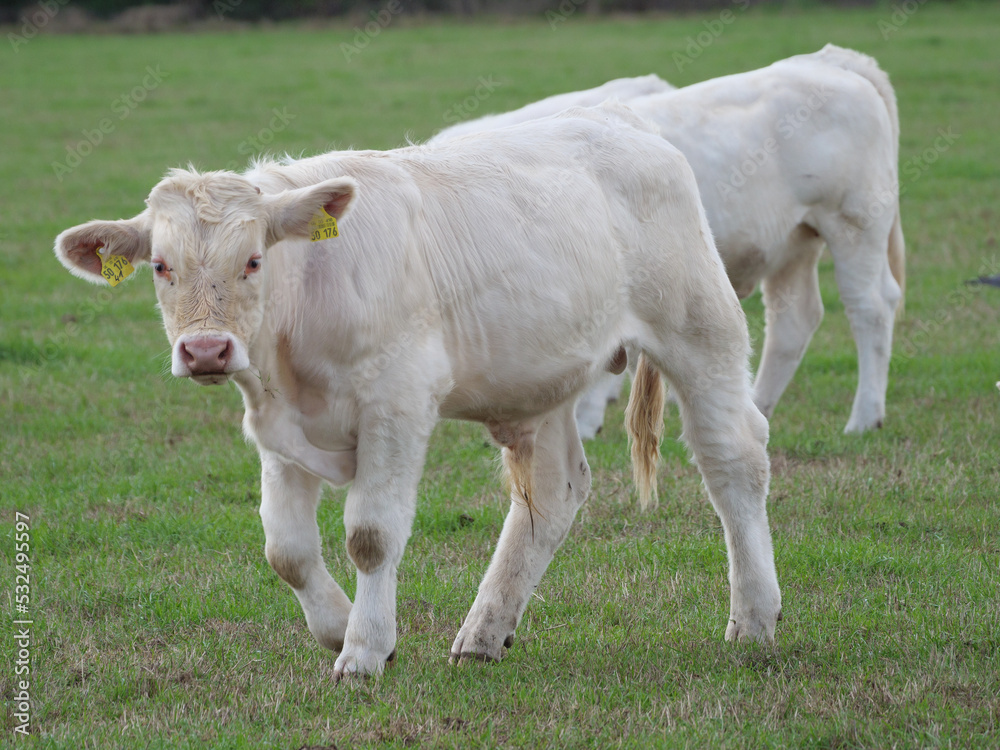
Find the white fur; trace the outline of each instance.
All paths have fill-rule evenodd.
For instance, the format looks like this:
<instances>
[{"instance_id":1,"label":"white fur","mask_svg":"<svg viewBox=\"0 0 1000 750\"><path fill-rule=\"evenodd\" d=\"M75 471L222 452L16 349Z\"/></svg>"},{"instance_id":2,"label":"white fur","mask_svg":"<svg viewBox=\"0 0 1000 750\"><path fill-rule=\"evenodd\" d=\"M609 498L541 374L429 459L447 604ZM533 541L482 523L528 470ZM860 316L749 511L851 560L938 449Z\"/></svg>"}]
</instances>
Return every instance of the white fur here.
<instances>
[{"instance_id":1,"label":"white fur","mask_svg":"<svg viewBox=\"0 0 1000 750\"><path fill-rule=\"evenodd\" d=\"M825 242L835 263L837 285L856 340L859 363L858 387L845 432L859 432L881 426L884 416L894 317L902 290L890 270L888 248L891 234L903 254L898 204L898 118L894 93L887 77L871 57L827 44L820 52L792 57L759 70L719 78L672 91L630 98L620 92L619 97L640 115L656 123L664 137L683 153L693 168L715 240L737 294L747 297L760 283L767 312L765 342L754 389L755 403L769 418L799 364L823 314L816 268ZM602 423L606 397L603 386L581 398L578 410L581 436L592 437ZM465 132L495 127L493 117L462 124ZM513 118L531 115L531 105L508 114ZM621 377L607 387L621 389Z\"/></svg>"},{"instance_id":2,"label":"white fur","mask_svg":"<svg viewBox=\"0 0 1000 750\"><path fill-rule=\"evenodd\" d=\"M395 578L411 528L428 439L441 417L484 422L501 445L532 440L532 512L515 492L497 552L451 651L456 658L497 658L590 488L590 474L573 418L573 402L625 344L646 353L678 391L686 435L726 529L732 586L730 638L772 639L781 604L765 510L768 477L767 422L753 404L746 362L749 348L745 318L715 250L692 174L682 156L625 107L608 105L454 141L387 152L344 152L256 167L246 174L173 172L151 193L148 212L127 227L92 224L60 234L57 252L65 263L85 262L96 235L130 232L140 237L129 248L135 262L158 256L174 275L155 283L169 338L174 346L186 336L227 336L246 350L249 368L219 374L235 381L245 397L245 430L258 444L262 465L262 516L270 565L293 586L317 642L337 650L336 674L378 673L395 648ZM344 511L349 550L359 570L354 606L325 570L315 518L321 480L342 484L352 480ZM328 205L340 216L340 237L312 244L305 237L305 218ZM263 252L263 267L255 274L242 271L254 253Z\"/></svg>"},{"instance_id":3,"label":"white fur","mask_svg":"<svg viewBox=\"0 0 1000 750\"><path fill-rule=\"evenodd\" d=\"M625 376L625 372L618 374L604 373L593 386L580 395L576 404L575 412L577 424L581 439L586 440L594 438L603 426L605 411L608 405L618 399L621 393Z\"/></svg>"},{"instance_id":4,"label":"white fur","mask_svg":"<svg viewBox=\"0 0 1000 750\"><path fill-rule=\"evenodd\" d=\"M428 143L433 143L472 133L479 133L554 115L572 107L591 107L613 98L625 102L637 97L671 90L675 88L654 74L638 77L616 79L591 89L554 95L509 112L490 115L453 125L437 133Z\"/></svg>"}]
</instances>

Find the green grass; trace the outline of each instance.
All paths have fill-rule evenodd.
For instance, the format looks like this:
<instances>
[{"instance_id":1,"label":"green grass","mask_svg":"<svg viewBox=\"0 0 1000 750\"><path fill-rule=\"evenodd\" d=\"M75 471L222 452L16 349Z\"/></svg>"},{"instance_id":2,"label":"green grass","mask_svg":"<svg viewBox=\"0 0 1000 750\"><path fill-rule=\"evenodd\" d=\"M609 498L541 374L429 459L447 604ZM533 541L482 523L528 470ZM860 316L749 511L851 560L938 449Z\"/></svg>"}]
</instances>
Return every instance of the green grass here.
<instances>
[{"instance_id":1,"label":"green grass","mask_svg":"<svg viewBox=\"0 0 1000 750\"><path fill-rule=\"evenodd\" d=\"M348 747L990 747L1000 735L1000 447L999 291L962 285L978 273L998 273L996 131L1000 110L995 47L1000 8L927 4L885 40L879 26L892 9L736 13L735 20L683 71L672 60L716 15L600 20L426 24L394 22L348 63L341 52L354 30L287 27L222 35L130 37L40 37L16 50L1 50L0 252L0 499L6 608L13 615L14 510L32 519L33 730L38 747L295 748L305 745ZM206 389L172 379L148 272L111 291L70 278L49 250L58 231L88 219L132 216L167 167L240 165L280 111L292 117L268 138L272 150L310 153L334 147L393 147L443 128L445 113L475 94L481 77L500 83L473 114L506 110L543 96L653 71L679 85L763 65L830 41L872 53L891 74L899 96L904 165L932 146L941 127L959 133L958 141L907 185L902 205L909 277L906 317L898 324L885 429L859 438L842 436L856 383L854 347L827 260L820 269L827 316L772 422L771 518L785 612L775 650L723 644L728 608L725 553L720 527L680 442L664 442L660 507L642 514L631 491L620 407L589 450L595 489L526 612L515 646L498 666L449 667L445 656L485 569L507 510L485 431L475 425L443 424L434 436L409 549L399 574L399 659L382 678L334 687L333 656L314 644L294 597L263 559L257 457L240 435L241 402L234 388ZM118 118L112 102L141 85L148 66L162 68L164 80L61 182L51 167L105 118ZM343 547L342 494L330 492L320 510L326 557L334 575L352 595L355 575ZM15 694L13 640L6 637L0 689L7 707ZM745 304L758 343L762 307L757 297ZM7 709L0 745L13 738L14 713ZM668 433L679 434L677 414L669 415Z\"/></svg>"}]
</instances>

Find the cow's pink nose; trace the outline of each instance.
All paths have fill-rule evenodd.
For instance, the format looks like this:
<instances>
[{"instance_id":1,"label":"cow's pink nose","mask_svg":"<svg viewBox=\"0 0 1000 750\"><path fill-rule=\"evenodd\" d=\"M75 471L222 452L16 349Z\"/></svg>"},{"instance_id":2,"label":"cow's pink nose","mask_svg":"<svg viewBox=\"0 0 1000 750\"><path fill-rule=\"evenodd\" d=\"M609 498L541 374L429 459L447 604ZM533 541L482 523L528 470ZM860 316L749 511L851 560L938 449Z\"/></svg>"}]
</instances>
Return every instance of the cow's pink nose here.
<instances>
[{"instance_id":1,"label":"cow's pink nose","mask_svg":"<svg viewBox=\"0 0 1000 750\"><path fill-rule=\"evenodd\" d=\"M214 374L223 373L231 358L233 349L231 343L228 339L208 337L187 340L180 345L180 353L183 360L192 375Z\"/></svg>"}]
</instances>

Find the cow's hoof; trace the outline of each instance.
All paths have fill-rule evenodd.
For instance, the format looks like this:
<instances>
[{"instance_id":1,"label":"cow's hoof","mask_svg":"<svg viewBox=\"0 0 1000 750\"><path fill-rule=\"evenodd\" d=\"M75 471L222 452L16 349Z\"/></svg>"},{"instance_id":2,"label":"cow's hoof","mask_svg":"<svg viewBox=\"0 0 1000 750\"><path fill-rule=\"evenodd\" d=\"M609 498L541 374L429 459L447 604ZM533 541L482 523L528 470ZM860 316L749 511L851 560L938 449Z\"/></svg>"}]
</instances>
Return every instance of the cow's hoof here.
<instances>
[{"instance_id":1,"label":"cow's hoof","mask_svg":"<svg viewBox=\"0 0 1000 750\"><path fill-rule=\"evenodd\" d=\"M740 620L730 619L725 636L725 640L731 642L755 642L771 646L774 642L775 623L782 618L780 610L770 625L764 623L762 619L757 617L741 618Z\"/></svg>"},{"instance_id":2,"label":"cow's hoof","mask_svg":"<svg viewBox=\"0 0 1000 750\"><path fill-rule=\"evenodd\" d=\"M499 657L495 658L488 654L472 652L468 652L457 653L452 651L449 656L449 663L454 664L460 664L466 661L472 662L489 663L494 663L500 660ZM503 643L503 649L510 649L514 643L514 634L510 633L505 639Z\"/></svg>"},{"instance_id":3,"label":"cow's hoof","mask_svg":"<svg viewBox=\"0 0 1000 750\"><path fill-rule=\"evenodd\" d=\"M495 663L500 660L487 654L471 652L465 652L458 654L452 652L449 657L449 663L457 665L470 662L489 663Z\"/></svg>"},{"instance_id":4,"label":"cow's hoof","mask_svg":"<svg viewBox=\"0 0 1000 750\"><path fill-rule=\"evenodd\" d=\"M472 662L490 663L500 661L504 650L512 647L514 643L514 632L509 633L501 640L494 636L475 636L463 637L464 629L456 639L450 651L449 660L450 664L459 664L467 661Z\"/></svg>"},{"instance_id":5,"label":"cow's hoof","mask_svg":"<svg viewBox=\"0 0 1000 750\"><path fill-rule=\"evenodd\" d=\"M391 653L382 660L370 657L354 658L346 658L342 652L335 665L334 678L335 685L343 680L358 678L364 678L381 675L386 665L392 664L395 660L397 652L394 648Z\"/></svg>"},{"instance_id":6,"label":"cow's hoof","mask_svg":"<svg viewBox=\"0 0 1000 750\"><path fill-rule=\"evenodd\" d=\"M880 415L878 411L874 411L867 415L852 413L852 414L844 430L844 434L859 434L871 430L882 429L884 420L884 415Z\"/></svg>"}]
</instances>

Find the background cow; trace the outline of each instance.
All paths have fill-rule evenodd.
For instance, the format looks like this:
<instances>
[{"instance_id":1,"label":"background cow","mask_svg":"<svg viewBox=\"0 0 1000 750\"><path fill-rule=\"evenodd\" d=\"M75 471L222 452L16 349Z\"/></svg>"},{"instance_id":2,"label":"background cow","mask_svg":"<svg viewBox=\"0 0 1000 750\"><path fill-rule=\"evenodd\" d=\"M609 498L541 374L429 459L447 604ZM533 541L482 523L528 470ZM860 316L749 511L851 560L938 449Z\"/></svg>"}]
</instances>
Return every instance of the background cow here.
<instances>
[{"instance_id":1,"label":"background cow","mask_svg":"<svg viewBox=\"0 0 1000 750\"><path fill-rule=\"evenodd\" d=\"M829 44L819 52L792 57L756 71L722 77L680 89L627 99L629 107L658 125L663 136L684 153L694 171L717 246L737 293L744 298L760 283L767 315L763 351L754 386L754 400L763 413L770 417L799 364L824 314L816 269L825 243L833 257L838 288L856 340L859 365L858 387L845 432L859 432L883 425L895 310L904 290L905 250L898 205L898 117L895 96L888 77L871 57ZM609 377L582 397L578 407L581 435L591 438L600 427L608 398L620 392L621 379ZM493 117L465 123L465 132L496 126ZM504 123L531 116L533 104L506 115Z\"/></svg>"},{"instance_id":2,"label":"background cow","mask_svg":"<svg viewBox=\"0 0 1000 750\"><path fill-rule=\"evenodd\" d=\"M730 557L731 611L726 637L771 640L781 607L765 508L768 481L767 422L752 402L746 363L749 345L745 319L711 239L692 173L681 155L627 109L610 106L583 110L480 136L388 152L346 152L258 165L246 174L174 170L150 192L147 209L130 221L92 221L61 233L55 252L73 274L102 282L99 250L153 266L155 288L173 353L172 373L205 384L234 380L245 398L244 430L256 441L262 463L262 516L269 564L294 589L316 641L340 653L334 673L378 673L394 652L396 575L411 528L428 438L440 417L483 422L502 449L513 498L495 555L450 652L454 658L498 659L510 641L531 594L589 492L591 476L573 418L573 399L599 372L621 363L623 344L641 351L628 417L641 500L654 500L663 404L662 371L677 391L687 438L724 527ZM353 480L344 509L347 549L358 570L354 606L323 564L316 514L322 480L339 486ZM311 222L322 210L341 221L337 237L310 243Z\"/></svg>"},{"instance_id":3,"label":"background cow","mask_svg":"<svg viewBox=\"0 0 1000 750\"><path fill-rule=\"evenodd\" d=\"M614 97L623 102L642 96L673 90L673 86L654 74L644 76L615 79L594 88L554 95L532 103L512 112L487 115L471 121L461 122L444 129L430 139L430 143L438 142L469 133L475 133L521 123L557 114L572 107L592 107Z\"/></svg>"}]
</instances>

